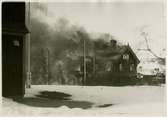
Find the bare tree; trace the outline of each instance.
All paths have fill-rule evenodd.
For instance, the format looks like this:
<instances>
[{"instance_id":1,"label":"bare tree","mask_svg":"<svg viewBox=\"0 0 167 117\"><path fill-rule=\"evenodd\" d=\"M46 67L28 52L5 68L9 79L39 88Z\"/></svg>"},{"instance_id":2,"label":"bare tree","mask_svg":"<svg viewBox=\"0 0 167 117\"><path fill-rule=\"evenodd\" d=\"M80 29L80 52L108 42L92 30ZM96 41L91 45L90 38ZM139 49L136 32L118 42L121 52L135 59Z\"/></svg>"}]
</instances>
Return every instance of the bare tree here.
<instances>
[{"instance_id":1,"label":"bare tree","mask_svg":"<svg viewBox=\"0 0 167 117\"><path fill-rule=\"evenodd\" d=\"M144 31L144 30L146 27L145 26L141 28L140 31L140 35L143 36L146 44L146 49L140 48L139 47L138 51L146 51L150 52L150 53L164 64L165 64L165 58L159 56L150 48L148 40L149 39L149 35L148 32Z\"/></svg>"}]
</instances>

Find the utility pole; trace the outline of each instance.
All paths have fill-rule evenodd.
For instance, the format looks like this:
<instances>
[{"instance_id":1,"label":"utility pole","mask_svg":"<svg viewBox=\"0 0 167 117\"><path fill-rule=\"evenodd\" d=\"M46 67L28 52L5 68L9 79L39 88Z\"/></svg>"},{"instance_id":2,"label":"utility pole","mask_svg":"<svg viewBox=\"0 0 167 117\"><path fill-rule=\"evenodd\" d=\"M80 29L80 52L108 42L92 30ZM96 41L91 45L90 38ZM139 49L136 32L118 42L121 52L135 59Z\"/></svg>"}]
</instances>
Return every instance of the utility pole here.
<instances>
[{"instance_id":1,"label":"utility pole","mask_svg":"<svg viewBox=\"0 0 167 117\"><path fill-rule=\"evenodd\" d=\"M93 54L94 52L93 63L93 77L95 77L95 75L96 69L95 71L96 67L96 51L95 42L93 42L93 52L94 50Z\"/></svg>"},{"instance_id":2,"label":"utility pole","mask_svg":"<svg viewBox=\"0 0 167 117\"><path fill-rule=\"evenodd\" d=\"M83 85L86 85L86 46L85 48L86 44L85 39L86 38L83 33L84 32L79 31L76 33L78 33L81 39L82 42L83 40L83 77L82 82L83 80Z\"/></svg>"},{"instance_id":3,"label":"utility pole","mask_svg":"<svg viewBox=\"0 0 167 117\"><path fill-rule=\"evenodd\" d=\"M47 85L49 85L49 79L50 75L48 74L50 73L49 70L50 72L49 67L49 50L50 49L46 48L46 75L47 81Z\"/></svg>"},{"instance_id":4,"label":"utility pole","mask_svg":"<svg viewBox=\"0 0 167 117\"><path fill-rule=\"evenodd\" d=\"M85 39L83 37L83 56L84 68L84 72L83 81L85 86L86 84L86 51L85 48L86 50L85 46L86 42L85 44Z\"/></svg>"}]
</instances>

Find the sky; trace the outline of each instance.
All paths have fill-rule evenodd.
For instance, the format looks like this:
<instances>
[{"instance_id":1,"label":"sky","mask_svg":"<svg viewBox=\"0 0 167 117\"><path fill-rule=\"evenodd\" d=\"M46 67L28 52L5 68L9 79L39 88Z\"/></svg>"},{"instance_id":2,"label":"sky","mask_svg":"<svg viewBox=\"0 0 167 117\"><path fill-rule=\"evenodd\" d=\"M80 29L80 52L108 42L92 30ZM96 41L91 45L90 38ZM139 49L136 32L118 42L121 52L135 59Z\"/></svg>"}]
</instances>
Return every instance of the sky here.
<instances>
[{"instance_id":1,"label":"sky","mask_svg":"<svg viewBox=\"0 0 167 117\"><path fill-rule=\"evenodd\" d=\"M166 46L165 31L165 24L164 7L163 3L159 2L114 2L110 3L46 3L38 4L39 7L45 7L44 12L39 11L35 8L33 9L31 14L36 17L40 20L45 22L49 24L51 28L57 19L62 17L67 18L70 22L72 24L76 24L84 27L88 32L97 33L109 33L119 40L123 43L125 44L129 43L134 50L135 51L138 49L146 48L146 44L144 39L141 35L141 30L142 30L148 33L148 40L150 48L157 54L162 57L162 51L165 47Z\"/></svg>"}]
</instances>

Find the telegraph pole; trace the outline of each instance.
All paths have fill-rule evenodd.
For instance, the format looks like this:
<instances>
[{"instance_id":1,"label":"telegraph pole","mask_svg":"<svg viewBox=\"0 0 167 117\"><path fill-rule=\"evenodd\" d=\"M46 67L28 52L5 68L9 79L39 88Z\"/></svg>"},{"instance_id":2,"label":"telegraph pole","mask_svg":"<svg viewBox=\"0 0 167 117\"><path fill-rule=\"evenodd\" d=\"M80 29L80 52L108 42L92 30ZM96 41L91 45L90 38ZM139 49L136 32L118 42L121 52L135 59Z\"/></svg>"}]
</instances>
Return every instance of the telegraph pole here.
<instances>
[{"instance_id":1,"label":"telegraph pole","mask_svg":"<svg viewBox=\"0 0 167 117\"><path fill-rule=\"evenodd\" d=\"M93 76L95 77L96 72L95 74L96 70L96 51L95 42L93 42L93 52L94 50L93 54L94 52L93 63Z\"/></svg>"},{"instance_id":2,"label":"telegraph pole","mask_svg":"<svg viewBox=\"0 0 167 117\"><path fill-rule=\"evenodd\" d=\"M83 37L83 42L84 40L83 45L83 56L84 68L84 73L83 80L85 86L86 84L86 52L85 48L86 50L85 45L85 39Z\"/></svg>"},{"instance_id":3,"label":"telegraph pole","mask_svg":"<svg viewBox=\"0 0 167 117\"><path fill-rule=\"evenodd\" d=\"M86 85L86 49L85 45L86 47L85 37L83 33L79 31L78 32L79 36L80 34L81 41L83 41L83 77L82 82L83 80L83 85Z\"/></svg>"},{"instance_id":4,"label":"telegraph pole","mask_svg":"<svg viewBox=\"0 0 167 117\"><path fill-rule=\"evenodd\" d=\"M50 49L46 48L46 68L47 66L46 71L46 75L47 81L47 85L49 85L49 79L50 75L48 74L50 74L49 65L49 50Z\"/></svg>"}]
</instances>

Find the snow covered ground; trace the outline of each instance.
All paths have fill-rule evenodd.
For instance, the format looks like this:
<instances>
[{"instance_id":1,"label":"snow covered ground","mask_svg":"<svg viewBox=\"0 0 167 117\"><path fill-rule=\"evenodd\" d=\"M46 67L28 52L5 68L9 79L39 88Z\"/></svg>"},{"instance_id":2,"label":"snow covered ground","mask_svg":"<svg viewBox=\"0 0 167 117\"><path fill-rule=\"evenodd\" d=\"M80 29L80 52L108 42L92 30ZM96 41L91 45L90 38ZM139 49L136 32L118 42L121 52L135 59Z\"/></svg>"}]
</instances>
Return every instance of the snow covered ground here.
<instances>
[{"instance_id":1,"label":"snow covered ground","mask_svg":"<svg viewBox=\"0 0 167 117\"><path fill-rule=\"evenodd\" d=\"M76 115L88 115L86 114L93 115L120 115L118 116L125 115L137 116L156 117L165 117L165 86L134 86L118 87L96 86L72 86L40 85L33 85L31 89L26 89L26 94L24 98L17 98L13 100L7 98L3 98L2 109L2 113L6 115L11 114L22 114L26 115L39 114L47 115L52 114L70 115L68 114Z\"/></svg>"}]
</instances>

